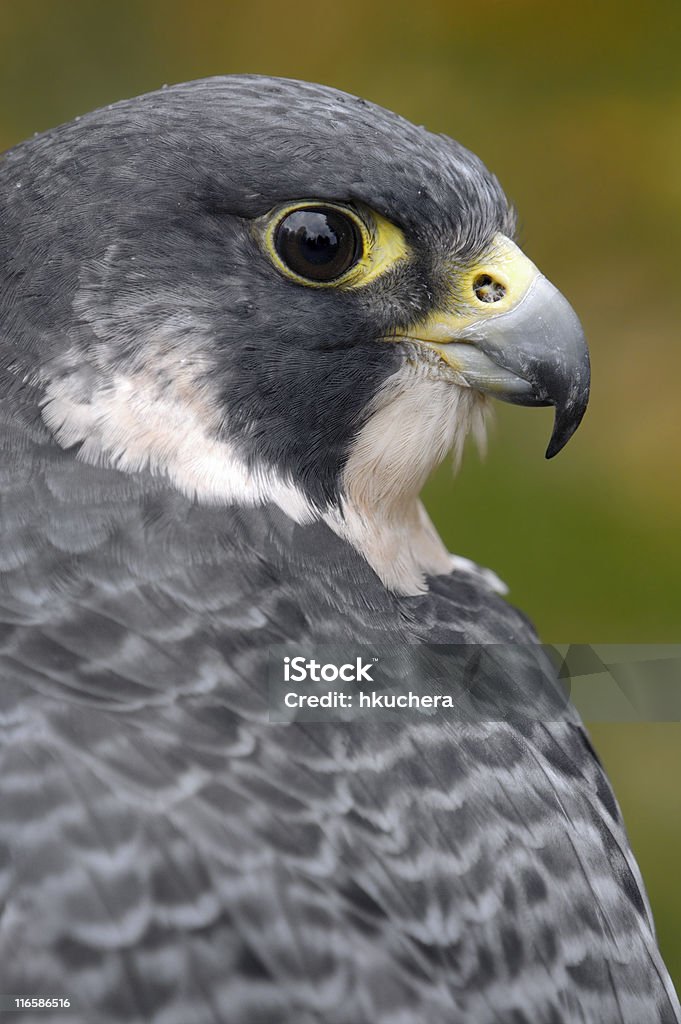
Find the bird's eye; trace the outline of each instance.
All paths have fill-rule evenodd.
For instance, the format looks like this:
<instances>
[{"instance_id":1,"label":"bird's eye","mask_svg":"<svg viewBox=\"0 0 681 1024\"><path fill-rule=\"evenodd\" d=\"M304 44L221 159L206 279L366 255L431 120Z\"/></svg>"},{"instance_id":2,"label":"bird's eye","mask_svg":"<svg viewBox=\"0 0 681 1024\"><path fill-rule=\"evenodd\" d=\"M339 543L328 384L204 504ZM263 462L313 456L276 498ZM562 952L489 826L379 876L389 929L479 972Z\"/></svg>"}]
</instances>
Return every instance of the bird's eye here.
<instances>
[{"instance_id":1,"label":"bird's eye","mask_svg":"<svg viewBox=\"0 0 681 1024\"><path fill-rule=\"evenodd\" d=\"M378 212L356 200L351 204L309 197L277 207L253 221L252 230L256 239L278 271L298 284L316 288L354 289L368 284L408 257L410 251L402 231Z\"/></svg>"},{"instance_id":2,"label":"bird's eye","mask_svg":"<svg viewBox=\"0 0 681 1024\"><path fill-rule=\"evenodd\" d=\"M276 228L273 241L275 250L283 264L297 276L316 283L331 283L340 278L358 262L363 254L363 237L358 225L350 215L332 207L317 206L297 208L283 217Z\"/></svg>"}]
</instances>

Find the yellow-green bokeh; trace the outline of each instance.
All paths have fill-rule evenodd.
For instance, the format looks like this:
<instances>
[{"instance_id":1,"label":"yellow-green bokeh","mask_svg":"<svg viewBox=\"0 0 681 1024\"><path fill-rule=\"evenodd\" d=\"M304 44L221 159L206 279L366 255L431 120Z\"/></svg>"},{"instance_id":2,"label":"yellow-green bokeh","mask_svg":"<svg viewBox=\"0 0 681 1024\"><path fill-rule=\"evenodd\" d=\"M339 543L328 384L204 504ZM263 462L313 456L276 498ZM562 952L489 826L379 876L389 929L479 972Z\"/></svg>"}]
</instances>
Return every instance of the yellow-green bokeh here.
<instances>
[{"instance_id":1,"label":"yellow-green bokeh","mask_svg":"<svg viewBox=\"0 0 681 1024\"><path fill-rule=\"evenodd\" d=\"M543 0L392 2L297 3L164 0L3 0L0 12L0 148L99 105L172 82L219 73L258 72L323 81L382 103L437 131L447 132L478 152L499 177L520 211L521 241L528 253L568 296L584 320L593 353L593 402L582 427L565 452L550 464L542 458L551 425L549 412L501 408L485 464L472 451L456 483L444 467L427 488L428 507L451 549L494 567L510 585L512 598L534 618L545 640L560 642L681 641L681 406L680 269L681 235L681 3L553 3ZM681 727L673 725L600 725L593 733L615 784L653 901L662 947L678 983L681 979L681 894L675 873L681 852Z\"/></svg>"}]
</instances>

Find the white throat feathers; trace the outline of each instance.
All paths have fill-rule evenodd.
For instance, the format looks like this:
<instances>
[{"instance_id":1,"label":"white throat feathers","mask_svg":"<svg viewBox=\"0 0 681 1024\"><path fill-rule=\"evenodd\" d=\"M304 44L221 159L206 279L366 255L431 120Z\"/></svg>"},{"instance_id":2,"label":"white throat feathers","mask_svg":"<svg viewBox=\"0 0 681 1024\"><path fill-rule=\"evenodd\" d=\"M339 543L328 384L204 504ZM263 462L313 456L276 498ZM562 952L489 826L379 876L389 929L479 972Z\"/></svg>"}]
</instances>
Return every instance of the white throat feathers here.
<instances>
[{"instance_id":1,"label":"white throat feathers","mask_svg":"<svg viewBox=\"0 0 681 1024\"><path fill-rule=\"evenodd\" d=\"M145 469L168 478L175 487L199 503L252 506L273 502L299 524L320 519L362 554L387 588L406 596L426 591L425 576L450 573L455 565L418 498L430 471L452 450L457 463L469 431L484 445L486 401L478 393L438 376L432 367L407 362L384 383L365 422L352 443L342 476L342 499L337 507L317 509L296 485L269 467L250 469L233 444L217 438L225 416L213 391L210 354L199 343L188 358L186 347L171 328L146 341L144 352L119 370L106 363L107 345L101 346L100 364L85 363L75 347L46 369L47 382L42 407L43 420L62 447L80 444L79 459L131 473Z\"/></svg>"}]
</instances>

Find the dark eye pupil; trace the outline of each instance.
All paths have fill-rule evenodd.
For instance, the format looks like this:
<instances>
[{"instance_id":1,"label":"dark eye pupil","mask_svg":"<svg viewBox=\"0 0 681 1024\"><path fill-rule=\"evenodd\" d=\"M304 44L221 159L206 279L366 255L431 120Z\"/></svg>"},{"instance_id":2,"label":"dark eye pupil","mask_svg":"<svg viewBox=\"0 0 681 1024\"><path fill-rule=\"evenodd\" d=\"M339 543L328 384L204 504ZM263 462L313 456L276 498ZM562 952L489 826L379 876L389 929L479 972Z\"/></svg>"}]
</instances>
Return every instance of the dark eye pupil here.
<instances>
[{"instance_id":1,"label":"dark eye pupil","mask_svg":"<svg viewBox=\"0 0 681 1024\"><path fill-rule=\"evenodd\" d=\"M283 262L298 275L312 281L331 282L344 274L361 256L361 240L359 230L351 218L331 208L300 208L285 217L277 228L274 242L276 250Z\"/></svg>"}]
</instances>

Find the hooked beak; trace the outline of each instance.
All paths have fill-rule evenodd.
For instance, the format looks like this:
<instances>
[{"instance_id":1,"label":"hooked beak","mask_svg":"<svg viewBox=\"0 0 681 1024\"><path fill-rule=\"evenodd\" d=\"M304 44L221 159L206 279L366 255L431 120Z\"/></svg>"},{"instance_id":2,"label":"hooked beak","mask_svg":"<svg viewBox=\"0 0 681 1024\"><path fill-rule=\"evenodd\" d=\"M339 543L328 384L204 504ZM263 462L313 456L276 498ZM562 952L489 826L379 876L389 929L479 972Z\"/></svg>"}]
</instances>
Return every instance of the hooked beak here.
<instances>
[{"instance_id":1,"label":"hooked beak","mask_svg":"<svg viewBox=\"0 0 681 1024\"><path fill-rule=\"evenodd\" d=\"M579 425L588 404L590 377L589 354L581 324L571 305L509 238L497 234L486 257L463 273L456 295L457 314L435 314L404 333L402 337L422 343L435 350L461 379L460 383L517 405L556 407L554 428L545 456L550 459L563 448Z\"/></svg>"}]
</instances>

